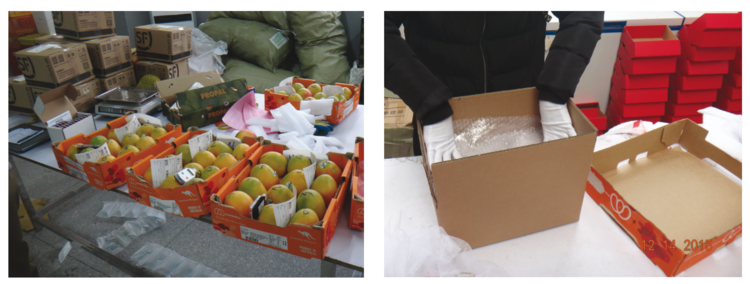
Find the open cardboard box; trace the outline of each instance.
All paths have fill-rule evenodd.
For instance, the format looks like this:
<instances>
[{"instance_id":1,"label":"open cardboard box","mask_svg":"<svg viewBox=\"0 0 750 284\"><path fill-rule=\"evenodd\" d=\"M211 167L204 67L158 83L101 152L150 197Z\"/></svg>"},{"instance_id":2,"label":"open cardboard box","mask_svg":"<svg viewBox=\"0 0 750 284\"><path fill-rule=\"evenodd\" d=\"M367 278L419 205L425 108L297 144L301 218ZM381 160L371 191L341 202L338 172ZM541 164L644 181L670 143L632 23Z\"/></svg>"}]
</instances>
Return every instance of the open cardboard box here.
<instances>
[{"instance_id":1,"label":"open cardboard box","mask_svg":"<svg viewBox=\"0 0 750 284\"><path fill-rule=\"evenodd\" d=\"M598 203L611 218L620 225L649 258L668 276L677 275L732 241L742 233L742 187L700 159L709 158L742 179L742 164L704 139L709 132L690 120L681 120L656 129L613 146L594 153L586 191L593 200ZM670 147L677 143L687 151ZM623 160L628 162L618 166Z\"/></svg>"},{"instance_id":2,"label":"open cardboard box","mask_svg":"<svg viewBox=\"0 0 750 284\"><path fill-rule=\"evenodd\" d=\"M699 47L690 43L690 33L688 28L682 27L678 33L683 54L689 61L709 61L732 60L735 58L736 47Z\"/></svg>"},{"instance_id":3,"label":"open cardboard box","mask_svg":"<svg viewBox=\"0 0 750 284\"><path fill-rule=\"evenodd\" d=\"M664 102L668 100L668 88L640 89L622 89L620 86L620 81L615 72L612 76L612 82L611 93L616 93L617 98L619 99L621 103L629 104L652 103Z\"/></svg>"},{"instance_id":4,"label":"open cardboard box","mask_svg":"<svg viewBox=\"0 0 750 284\"><path fill-rule=\"evenodd\" d=\"M742 47L742 29L712 29L698 30L698 26L694 24L684 26L683 28L688 29L690 34L690 44L701 47Z\"/></svg>"},{"instance_id":5,"label":"open cardboard box","mask_svg":"<svg viewBox=\"0 0 750 284\"><path fill-rule=\"evenodd\" d=\"M150 167L152 158L163 158L168 155L175 154L176 150L180 145L187 144L189 139L196 135L205 133L205 131L197 131L189 128L188 131L173 141L170 148L157 155L148 157L126 169L127 181L130 198L144 205L161 210L172 215L196 218L210 213L210 196L218 191L230 177L239 175L240 171L248 165L250 155L256 151L260 144L256 138L245 137L242 142L251 146L244 153L245 159L241 159L229 168L224 168L210 177L206 181L186 186L182 186L171 189L154 187L145 180L143 176Z\"/></svg>"},{"instance_id":6,"label":"open cardboard box","mask_svg":"<svg viewBox=\"0 0 750 284\"><path fill-rule=\"evenodd\" d=\"M717 97L717 90L710 89L708 90L692 90L684 91L686 90L669 89L669 101L674 103L681 104L699 103L712 102L716 101Z\"/></svg>"},{"instance_id":7,"label":"open cardboard box","mask_svg":"<svg viewBox=\"0 0 750 284\"><path fill-rule=\"evenodd\" d=\"M327 121L334 124L339 124L355 110L359 104L361 88L360 85L353 85L341 83L335 83L335 85L350 89L352 91L352 95L350 99L346 101L334 102L331 110L331 114L325 116ZM301 101L288 101L288 95L280 94L275 92L274 88L264 90L265 102L265 110L269 111L277 108L287 103L291 103L294 108L298 110L300 109ZM293 79L293 83L301 83L306 88L315 83L316 80L300 78L296 75ZM320 84L322 88L325 84Z\"/></svg>"},{"instance_id":8,"label":"open cardboard box","mask_svg":"<svg viewBox=\"0 0 750 284\"><path fill-rule=\"evenodd\" d=\"M231 177L219 191L211 196L211 207L214 229L220 231L225 235L305 258L324 259L330 242L335 232L349 188L352 169L352 152L344 155L336 153L328 153L329 160L335 163L342 171L336 194L327 207L325 215L319 223L310 226L295 224L290 224L283 228L263 223L241 215L232 206L222 204L225 197L230 193L236 190L243 179L248 177L253 165L257 165L262 154L272 150L281 153L288 148L284 145L269 143L265 140L258 149L251 155L249 165L244 168L239 175Z\"/></svg>"},{"instance_id":9,"label":"open cardboard box","mask_svg":"<svg viewBox=\"0 0 750 284\"><path fill-rule=\"evenodd\" d=\"M358 196L358 192L362 191L362 196L364 193L364 188L359 185L360 178L364 179L364 138L358 136L355 141L354 159L353 163L351 193L352 193L349 217L349 228L364 231L364 199Z\"/></svg>"},{"instance_id":10,"label":"open cardboard box","mask_svg":"<svg viewBox=\"0 0 750 284\"><path fill-rule=\"evenodd\" d=\"M110 131L127 125L127 116L123 116L107 123L107 127L94 132L87 135L79 134L65 140L52 143L52 149L59 166L62 170L70 175L82 180L97 188L104 190L110 190L125 184L126 180L125 169L149 156L155 156L170 147L170 142L182 134L182 126L169 124L163 127L168 131L168 133L156 139L156 144L148 148L142 149L136 154L128 152L115 158L114 160L102 163L95 163L87 162L82 165L71 159L66 156L66 152L70 146L78 143L87 144L96 136L100 135L107 137Z\"/></svg>"},{"instance_id":11,"label":"open cardboard box","mask_svg":"<svg viewBox=\"0 0 750 284\"><path fill-rule=\"evenodd\" d=\"M218 84L224 83L224 81L220 74L215 70L211 70L167 80L162 80L155 83L161 99L162 114L171 121L180 121L179 111L175 113L169 109L177 100L175 94L186 91L195 83L199 83L204 86L212 86Z\"/></svg>"},{"instance_id":12,"label":"open cardboard box","mask_svg":"<svg viewBox=\"0 0 750 284\"><path fill-rule=\"evenodd\" d=\"M624 26L622 34L621 41L629 58L661 57L678 56L681 54L679 40L670 29L667 25L651 25L649 26Z\"/></svg>"},{"instance_id":13,"label":"open cardboard box","mask_svg":"<svg viewBox=\"0 0 750 284\"><path fill-rule=\"evenodd\" d=\"M577 136L447 161L429 165L427 159L422 159L434 204L438 222L449 235L463 239L473 248L479 247L574 222L579 220L586 177L598 131L570 99L567 105ZM539 115L538 91L535 87L452 98L449 102L454 112L453 119L472 119L486 117ZM421 122L417 122L422 151L426 154Z\"/></svg>"},{"instance_id":14,"label":"open cardboard box","mask_svg":"<svg viewBox=\"0 0 750 284\"><path fill-rule=\"evenodd\" d=\"M598 102L588 102L584 103L576 103L576 105L589 120L600 132L607 129L607 118L605 114L600 110Z\"/></svg>"},{"instance_id":15,"label":"open cardboard box","mask_svg":"<svg viewBox=\"0 0 750 284\"><path fill-rule=\"evenodd\" d=\"M75 136L79 134L84 135L96 131L93 115L82 112L78 112L72 102L78 96L78 92L74 86L70 84L65 85L38 95L33 105L33 109L42 122L46 125L48 133L52 142L59 142ZM70 112L71 118L75 121L71 124L64 127L56 127L56 123L63 121L59 119L52 120L66 112Z\"/></svg>"},{"instance_id":16,"label":"open cardboard box","mask_svg":"<svg viewBox=\"0 0 750 284\"><path fill-rule=\"evenodd\" d=\"M676 61L678 56L658 57L634 58L630 58L626 52L625 47L623 42L620 42L620 46L617 53L618 58L621 63L623 70L625 74L652 74L671 73L675 72Z\"/></svg>"}]
</instances>

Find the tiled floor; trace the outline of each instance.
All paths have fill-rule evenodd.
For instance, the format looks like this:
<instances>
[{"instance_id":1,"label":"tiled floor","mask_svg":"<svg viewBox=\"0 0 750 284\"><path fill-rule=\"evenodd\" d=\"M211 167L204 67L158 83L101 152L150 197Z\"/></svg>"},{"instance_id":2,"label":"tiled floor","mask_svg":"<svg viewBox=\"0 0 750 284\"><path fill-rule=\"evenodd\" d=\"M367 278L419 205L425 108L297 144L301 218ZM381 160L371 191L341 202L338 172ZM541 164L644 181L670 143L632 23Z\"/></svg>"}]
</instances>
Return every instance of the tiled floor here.
<instances>
[{"instance_id":1,"label":"tiled floor","mask_svg":"<svg viewBox=\"0 0 750 284\"><path fill-rule=\"evenodd\" d=\"M268 277L315 277L320 275L320 260L306 259L224 236L213 229L211 224L193 219L178 217L167 214L167 221L165 225L151 232L140 236L117 256L128 261L132 254L148 242L159 244L173 250L183 256L212 268L228 276L243 277L263 276ZM39 270L41 277L126 277L130 275L111 265L83 249L80 244L72 243L72 249L63 263L58 263L58 254L66 242L64 238L47 229L38 232L34 231L24 233L24 239L29 243L32 262ZM124 218L101 218L95 216L102 206L104 201L134 202L126 196L112 192L102 191L89 186L82 192L49 212L51 221L68 229L93 242L97 237L102 236L119 227L128 219ZM61 173L47 169L18 158L14 159L30 197L34 199L43 197L50 200L65 191L80 186L82 182ZM361 276L361 273L339 266L336 270L336 277Z\"/></svg>"}]
</instances>

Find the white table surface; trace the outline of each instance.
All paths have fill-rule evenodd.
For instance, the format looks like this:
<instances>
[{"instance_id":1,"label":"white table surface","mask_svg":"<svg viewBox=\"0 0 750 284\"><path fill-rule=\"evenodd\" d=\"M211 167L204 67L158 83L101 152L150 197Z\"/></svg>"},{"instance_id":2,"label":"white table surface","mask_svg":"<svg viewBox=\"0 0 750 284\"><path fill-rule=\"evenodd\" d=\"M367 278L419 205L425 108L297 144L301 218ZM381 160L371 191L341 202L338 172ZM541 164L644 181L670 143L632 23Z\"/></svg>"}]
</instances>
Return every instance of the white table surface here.
<instances>
[{"instance_id":1,"label":"white table surface","mask_svg":"<svg viewBox=\"0 0 750 284\"><path fill-rule=\"evenodd\" d=\"M326 256L340 261L361 267L364 267L364 232L356 231L348 228L348 208L344 208L342 213L334 236L330 243ZM358 105L356 109L341 123L334 126L334 130L328 134L328 137L333 137L339 139L345 146L345 151L353 153L355 141L356 137L364 137L364 105ZM48 166L55 169L59 169L55 158L51 148L51 142L46 142L24 153L20 154L12 153ZM218 129L215 125L212 124L200 129L205 130L210 130L214 133L219 133L229 135L236 130L231 129L225 130ZM107 126L105 124L115 118L99 116L95 120L97 130ZM127 183L113 190L128 193ZM156 117L160 119L163 124L169 123L166 117L159 113ZM277 134L270 134L268 139L276 139Z\"/></svg>"},{"instance_id":2,"label":"white table surface","mask_svg":"<svg viewBox=\"0 0 750 284\"><path fill-rule=\"evenodd\" d=\"M585 193L579 222L574 223L474 249L473 254L477 259L489 261L501 267L511 276L666 276L663 272L646 256L632 240L589 196ZM401 212L403 218L411 218L414 224L437 225L437 220L420 156L384 160L384 200L388 200L385 206L385 226L388 227L391 220ZM678 276L742 276L742 238L739 237L732 243L714 253Z\"/></svg>"}]
</instances>

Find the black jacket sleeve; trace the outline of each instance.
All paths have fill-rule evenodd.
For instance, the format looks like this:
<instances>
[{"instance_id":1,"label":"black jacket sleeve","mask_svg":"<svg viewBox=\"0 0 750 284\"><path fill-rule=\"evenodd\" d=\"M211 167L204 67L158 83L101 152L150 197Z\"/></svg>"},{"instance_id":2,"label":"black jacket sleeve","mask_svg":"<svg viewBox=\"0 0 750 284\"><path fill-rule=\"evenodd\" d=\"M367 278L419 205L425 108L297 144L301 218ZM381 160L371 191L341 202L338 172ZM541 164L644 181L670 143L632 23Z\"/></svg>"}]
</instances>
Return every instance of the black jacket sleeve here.
<instances>
[{"instance_id":1,"label":"black jacket sleeve","mask_svg":"<svg viewBox=\"0 0 750 284\"><path fill-rule=\"evenodd\" d=\"M602 32L604 12L553 12L560 20L559 28L551 46L536 86L539 91L539 99L555 103L562 104L574 95L576 87L591 57Z\"/></svg>"},{"instance_id":2,"label":"black jacket sleeve","mask_svg":"<svg viewBox=\"0 0 750 284\"><path fill-rule=\"evenodd\" d=\"M401 36L399 28L408 16L408 12L385 12L385 74L384 79L386 88L398 95L412 110L416 118L422 121L424 125L434 124L452 115L453 112L448 102L452 95L448 88L432 74L430 70L421 62Z\"/></svg>"}]
</instances>

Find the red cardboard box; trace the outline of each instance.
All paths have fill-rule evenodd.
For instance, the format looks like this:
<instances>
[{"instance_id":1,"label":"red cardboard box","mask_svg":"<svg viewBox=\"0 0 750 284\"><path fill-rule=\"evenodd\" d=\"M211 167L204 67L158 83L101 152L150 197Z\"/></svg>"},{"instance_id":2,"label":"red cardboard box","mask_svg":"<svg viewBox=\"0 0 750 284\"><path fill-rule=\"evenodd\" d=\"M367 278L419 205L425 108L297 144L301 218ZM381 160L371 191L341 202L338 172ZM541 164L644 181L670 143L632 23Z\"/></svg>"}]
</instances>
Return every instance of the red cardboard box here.
<instances>
[{"instance_id":1,"label":"red cardboard box","mask_svg":"<svg viewBox=\"0 0 750 284\"><path fill-rule=\"evenodd\" d=\"M598 102L588 102L586 103L576 103L576 105L592 123L599 131L606 130L607 128L607 118L605 114L600 110Z\"/></svg>"},{"instance_id":2,"label":"red cardboard box","mask_svg":"<svg viewBox=\"0 0 750 284\"><path fill-rule=\"evenodd\" d=\"M636 120L641 120L646 121L657 122L661 121L661 116L640 117L628 118L624 118L620 115L615 107L614 102L610 100L608 108L607 116L608 120L608 128L610 128L625 122Z\"/></svg>"},{"instance_id":3,"label":"red cardboard box","mask_svg":"<svg viewBox=\"0 0 750 284\"><path fill-rule=\"evenodd\" d=\"M251 165L256 165L261 155L268 151L277 151L282 152L287 146L262 142L260 146L250 158L251 163L242 170L240 174L235 177L231 177L219 191L211 196L211 204L212 218L214 229L225 235L305 258L324 259L330 242L335 232L341 214L341 210L349 189L352 167L352 154L329 153L328 158L343 170L337 193L327 206L326 212L320 223L309 226L297 224L290 224L285 227L270 225L241 215L232 207L222 203L226 196L237 189L241 180L249 176Z\"/></svg>"},{"instance_id":4,"label":"red cardboard box","mask_svg":"<svg viewBox=\"0 0 750 284\"><path fill-rule=\"evenodd\" d=\"M722 81L723 75L718 74L712 75L685 75L678 73L673 73L670 77L670 86L677 89L682 90L697 90L718 89L722 87Z\"/></svg>"},{"instance_id":5,"label":"red cardboard box","mask_svg":"<svg viewBox=\"0 0 750 284\"><path fill-rule=\"evenodd\" d=\"M619 115L624 118L654 117L660 117L664 115L665 108L665 103L653 103L631 104L626 104L620 103L616 98L612 100L614 107Z\"/></svg>"},{"instance_id":6,"label":"red cardboard box","mask_svg":"<svg viewBox=\"0 0 750 284\"><path fill-rule=\"evenodd\" d=\"M683 104L676 104L668 101L666 108L666 114L670 116L690 116L699 115L698 110L709 107L713 104L711 103L705 103Z\"/></svg>"},{"instance_id":7,"label":"red cardboard box","mask_svg":"<svg viewBox=\"0 0 750 284\"><path fill-rule=\"evenodd\" d=\"M170 148L157 155L147 157L140 162L126 169L127 181L130 198L144 205L161 210L172 215L197 218L211 213L209 199L212 194L217 192L230 177L238 175L243 168L248 165L250 155L256 151L260 144L258 140L246 136L243 142L251 147L244 152L246 159L242 159L230 167L222 169L202 183L197 183L172 189L154 187L143 178L144 174L151 166L151 158L163 158L168 155L175 154L177 147L188 143L189 139L196 135L204 133L206 131L192 131L185 133L173 141Z\"/></svg>"},{"instance_id":8,"label":"red cardboard box","mask_svg":"<svg viewBox=\"0 0 750 284\"><path fill-rule=\"evenodd\" d=\"M733 73L742 74L742 49L743 48L739 47L735 49L735 53L736 55L734 59L735 60L730 61L730 72Z\"/></svg>"},{"instance_id":9,"label":"red cardboard box","mask_svg":"<svg viewBox=\"0 0 750 284\"><path fill-rule=\"evenodd\" d=\"M742 108L742 100L731 100L723 95L720 90L719 93L717 97L717 101L713 103L713 106L726 111L734 113L740 112L741 114Z\"/></svg>"},{"instance_id":10,"label":"red cardboard box","mask_svg":"<svg viewBox=\"0 0 750 284\"><path fill-rule=\"evenodd\" d=\"M742 235L742 187L711 167L700 158L708 157L742 179L742 163L704 139L709 131L689 120L682 120L655 129L606 149L595 152L591 162L592 166L586 187L587 194L616 222L651 261L670 277L679 274ZM670 147L676 143L682 145L686 150ZM647 153L646 157L638 158L643 153ZM630 162L619 165L623 161Z\"/></svg>"},{"instance_id":11,"label":"red cardboard box","mask_svg":"<svg viewBox=\"0 0 750 284\"><path fill-rule=\"evenodd\" d=\"M701 103L705 103L712 102L716 101L717 95L717 90L712 89L706 90L694 90L688 91L673 89L669 89L669 101L673 103L682 104Z\"/></svg>"},{"instance_id":12,"label":"red cardboard box","mask_svg":"<svg viewBox=\"0 0 750 284\"><path fill-rule=\"evenodd\" d=\"M742 26L742 13L705 13L697 19L691 24L694 30L700 31L709 30L713 31L718 30L741 30Z\"/></svg>"},{"instance_id":13,"label":"red cardboard box","mask_svg":"<svg viewBox=\"0 0 750 284\"><path fill-rule=\"evenodd\" d=\"M742 31L738 29L739 30L706 30L700 31L696 29L694 25L687 25L683 28L688 28L690 35L690 44L701 47L738 47L742 45Z\"/></svg>"},{"instance_id":14,"label":"red cardboard box","mask_svg":"<svg viewBox=\"0 0 750 284\"><path fill-rule=\"evenodd\" d=\"M669 122L669 123L677 121L684 119L689 119L693 121L698 124L702 123L703 114L698 114L700 115L688 116L675 116L665 115L662 120L665 122Z\"/></svg>"},{"instance_id":15,"label":"red cardboard box","mask_svg":"<svg viewBox=\"0 0 750 284\"><path fill-rule=\"evenodd\" d=\"M740 87L735 87L733 83L732 84L731 79L729 80L725 80L722 87L719 91L723 96L731 100L741 100L742 98L742 88ZM729 77L731 76L726 76Z\"/></svg>"},{"instance_id":16,"label":"red cardboard box","mask_svg":"<svg viewBox=\"0 0 750 284\"><path fill-rule=\"evenodd\" d=\"M658 57L677 56L681 54L679 41L667 25L654 25L650 26L624 26L622 34L621 41L624 46L626 51L630 58Z\"/></svg>"},{"instance_id":17,"label":"red cardboard box","mask_svg":"<svg viewBox=\"0 0 750 284\"><path fill-rule=\"evenodd\" d=\"M736 48L732 47L700 47L690 44L690 31L683 26L678 33L683 54L689 61L708 61L731 60L735 59Z\"/></svg>"},{"instance_id":18,"label":"red cardboard box","mask_svg":"<svg viewBox=\"0 0 750 284\"><path fill-rule=\"evenodd\" d=\"M113 160L102 163L93 163L87 162L82 165L72 160L66 156L66 152L70 146L78 143L89 144L92 139L99 135L106 137L111 130L125 126L127 123L126 116L123 116L107 123L107 127L96 131L87 135L79 134L65 140L52 143L53 152L58 163L59 168L68 174L84 181L99 189L106 190L110 190L125 184L126 180L125 169L142 160L150 156L156 155L171 147L168 141L182 135L182 129L181 125L174 126L170 123L163 127L169 132L156 140L156 144L152 146L141 150L136 154L129 152L119 156Z\"/></svg>"},{"instance_id":19,"label":"red cardboard box","mask_svg":"<svg viewBox=\"0 0 750 284\"><path fill-rule=\"evenodd\" d=\"M623 89L644 89L665 88L669 87L669 74L651 74L633 75L624 74L620 64L620 60L617 60L615 64L615 72L617 77L619 81L619 86Z\"/></svg>"},{"instance_id":20,"label":"red cardboard box","mask_svg":"<svg viewBox=\"0 0 750 284\"><path fill-rule=\"evenodd\" d=\"M357 137L355 143L354 163L353 164L351 192L352 193L350 206L349 221L349 228L364 232L364 151L364 138L360 137Z\"/></svg>"},{"instance_id":21,"label":"red cardboard box","mask_svg":"<svg viewBox=\"0 0 750 284\"><path fill-rule=\"evenodd\" d=\"M634 58L630 58L625 51L624 43L620 42L620 46L618 49L617 55L623 69L624 74L650 74L671 73L675 72L677 56L663 57Z\"/></svg>"},{"instance_id":22,"label":"red cardboard box","mask_svg":"<svg viewBox=\"0 0 750 284\"><path fill-rule=\"evenodd\" d=\"M662 102L666 102L668 98L668 88L648 89L639 89L629 90L620 88L619 81L613 73L612 80L613 83L610 92L616 96L621 103L628 104L649 103Z\"/></svg>"},{"instance_id":23,"label":"red cardboard box","mask_svg":"<svg viewBox=\"0 0 750 284\"><path fill-rule=\"evenodd\" d=\"M736 87L742 87L742 75L737 73L730 73L725 75L724 81L729 82L730 85Z\"/></svg>"},{"instance_id":24,"label":"red cardboard box","mask_svg":"<svg viewBox=\"0 0 750 284\"><path fill-rule=\"evenodd\" d=\"M690 61L681 56L677 60L677 68L678 72L684 75L701 75L720 74L724 74L728 73L729 67L729 61L724 60L720 61Z\"/></svg>"}]
</instances>

